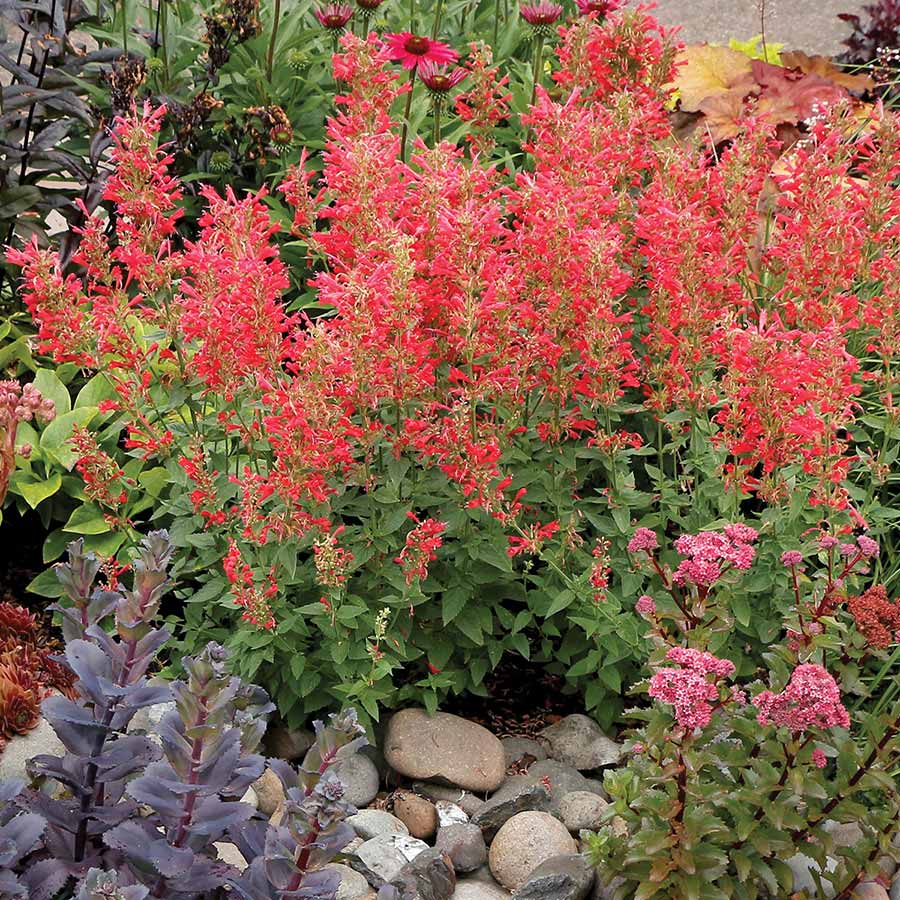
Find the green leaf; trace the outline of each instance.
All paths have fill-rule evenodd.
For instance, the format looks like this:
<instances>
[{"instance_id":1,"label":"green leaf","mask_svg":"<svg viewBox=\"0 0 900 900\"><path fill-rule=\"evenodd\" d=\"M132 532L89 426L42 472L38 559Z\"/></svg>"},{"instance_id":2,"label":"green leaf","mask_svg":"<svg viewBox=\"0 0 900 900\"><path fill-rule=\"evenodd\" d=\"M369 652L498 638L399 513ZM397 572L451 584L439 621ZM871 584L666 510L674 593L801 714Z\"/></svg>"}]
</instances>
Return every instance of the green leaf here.
<instances>
[{"instance_id":1,"label":"green leaf","mask_svg":"<svg viewBox=\"0 0 900 900\"><path fill-rule=\"evenodd\" d=\"M442 619L445 626L454 620L465 607L468 596L466 589L460 587L450 589L444 592L442 602Z\"/></svg>"},{"instance_id":2,"label":"green leaf","mask_svg":"<svg viewBox=\"0 0 900 900\"><path fill-rule=\"evenodd\" d=\"M64 590L57 576L55 569L51 568L44 571L31 581L27 587L28 591L39 596L51 598L56 598L63 595Z\"/></svg>"},{"instance_id":3,"label":"green leaf","mask_svg":"<svg viewBox=\"0 0 900 900\"><path fill-rule=\"evenodd\" d=\"M564 589L559 592L551 603L545 615L548 618L570 606L575 598L574 592L569 589Z\"/></svg>"},{"instance_id":4,"label":"green leaf","mask_svg":"<svg viewBox=\"0 0 900 900\"><path fill-rule=\"evenodd\" d=\"M748 627L751 621L751 610L745 594L741 592L732 596L731 601L731 607L737 621L744 627Z\"/></svg>"},{"instance_id":5,"label":"green leaf","mask_svg":"<svg viewBox=\"0 0 900 900\"><path fill-rule=\"evenodd\" d=\"M50 477L42 481L34 482L27 482L17 481L16 486L16 492L21 495L32 509L36 508L40 503L52 496L60 489L62 483L61 474L54 473Z\"/></svg>"},{"instance_id":6,"label":"green leaf","mask_svg":"<svg viewBox=\"0 0 900 900\"><path fill-rule=\"evenodd\" d=\"M40 445L42 452L68 470L73 467L77 458L77 454L72 447L67 445L75 427L86 427L96 415L98 411L96 407L83 407L56 417L44 430L41 436Z\"/></svg>"},{"instance_id":7,"label":"green leaf","mask_svg":"<svg viewBox=\"0 0 900 900\"><path fill-rule=\"evenodd\" d=\"M64 526L62 530L71 534L92 535L103 534L110 530L101 510L93 504L85 504L75 509Z\"/></svg>"},{"instance_id":8,"label":"green leaf","mask_svg":"<svg viewBox=\"0 0 900 900\"><path fill-rule=\"evenodd\" d=\"M51 399L56 407L57 416L64 415L72 409L69 391L53 370L45 369L40 369L35 373L34 385L41 393L43 397Z\"/></svg>"},{"instance_id":9,"label":"green leaf","mask_svg":"<svg viewBox=\"0 0 900 900\"><path fill-rule=\"evenodd\" d=\"M115 399L117 394L105 374L99 372L87 382L77 395L74 406L75 409L86 407L98 407L102 401Z\"/></svg>"}]
</instances>

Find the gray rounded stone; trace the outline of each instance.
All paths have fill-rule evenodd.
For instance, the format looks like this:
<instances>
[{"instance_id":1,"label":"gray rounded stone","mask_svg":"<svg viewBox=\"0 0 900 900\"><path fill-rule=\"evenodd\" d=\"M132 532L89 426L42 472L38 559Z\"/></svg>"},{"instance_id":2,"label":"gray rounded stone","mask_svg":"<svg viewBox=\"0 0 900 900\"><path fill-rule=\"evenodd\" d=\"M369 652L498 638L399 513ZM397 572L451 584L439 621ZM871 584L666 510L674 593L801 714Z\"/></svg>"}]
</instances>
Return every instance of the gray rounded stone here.
<instances>
[{"instance_id":1,"label":"gray rounded stone","mask_svg":"<svg viewBox=\"0 0 900 900\"><path fill-rule=\"evenodd\" d=\"M357 753L349 757L339 760L331 769L344 785L345 789L345 800L358 808L363 807L370 803L378 793L380 781L378 771L374 763L367 756Z\"/></svg>"},{"instance_id":2,"label":"gray rounded stone","mask_svg":"<svg viewBox=\"0 0 900 900\"><path fill-rule=\"evenodd\" d=\"M600 818L608 805L607 801L598 795L587 791L573 791L564 795L559 803L559 814L564 824L571 833L578 834L582 829L593 830L599 828L601 823Z\"/></svg>"},{"instance_id":3,"label":"gray rounded stone","mask_svg":"<svg viewBox=\"0 0 900 900\"><path fill-rule=\"evenodd\" d=\"M491 883L472 879L458 882L451 900L510 900L511 894L495 883Z\"/></svg>"},{"instance_id":4,"label":"gray rounded stone","mask_svg":"<svg viewBox=\"0 0 900 900\"><path fill-rule=\"evenodd\" d=\"M577 854L554 856L539 865L528 877L527 881L514 894L515 900L583 900L589 894L594 883L595 874L593 868L585 857Z\"/></svg>"},{"instance_id":5,"label":"gray rounded stone","mask_svg":"<svg viewBox=\"0 0 900 900\"><path fill-rule=\"evenodd\" d=\"M371 889L365 877L346 865L334 863L326 866L325 869L338 872L341 880L336 895L336 900L358 900L368 894Z\"/></svg>"},{"instance_id":6,"label":"gray rounded stone","mask_svg":"<svg viewBox=\"0 0 900 900\"><path fill-rule=\"evenodd\" d=\"M588 770L618 764L623 752L623 747L605 735L595 721L586 715L574 714L564 718L540 732L540 737L547 747L548 756L579 770Z\"/></svg>"},{"instance_id":7,"label":"gray rounded stone","mask_svg":"<svg viewBox=\"0 0 900 900\"><path fill-rule=\"evenodd\" d=\"M505 754L507 767L521 761L535 762L547 759L547 753L542 744L532 739L520 737L508 737L501 739Z\"/></svg>"},{"instance_id":8,"label":"gray rounded stone","mask_svg":"<svg viewBox=\"0 0 900 900\"><path fill-rule=\"evenodd\" d=\"M506 767L504 749L498 738L482 726L453 715L439 712L430 717L424 709L411 708L400 711L391 717L386 732L383 751L388 764L399 773L411 779L448 783L472 791L492 791L499 787L504 778Z\"/></svg>"},{"instance_id":9,"label":"gray rounded stone","mask_svg":"<svg viewBox=\"0 0 900 900\"><path fill-rule=\"evenodd\" d=\"M41 717L36 727L25 734L12 737L0 754L0 780L20 779L27 783L31 781L26 768L27 761L38 755L62 756L67 751L49 723Z\"/></svg>"},{"instance_id":10,"label":"gray rounded stone","mask_svg":"<svg viewBox=\"0 0 900 900\"><path fill-rule=\"evenodd\" d=\"M815 860L801 853L797 853L785 861L793 875L793 892L805 891L809 896L819 896L818 889L812 873L821 873L822 869ZM823 878L821 896L827 900L834 897L836 892L834 886L828 881ZM829 857L826 860L826 871L831 872L837 868L837 861Z\"/></svg>"},{"instance_id":11,"label":"gray rounded stone","mask_svg":"<svg viewBox=\"0 0 900 900\"><path fill-rule=\"evenodd\" d=\"M545 861L559 855L570 855L576 852L576 844L563 824L549 813L529 810L515 815L500 828L492 842L489 854L489 864L493 875L502 886L513 892L525 884L532 872Z\"/></svg>"},{"instance_id":12,"label":"gray rounded stone","mask_svg":"<svg viewBox=\"0 0 900 900\"><path fill-rule=\"evenodd\" d=\"M459 873L467 873L475 871L487 862L487 849L481 829L477 826L469 823L462 824L451 824L440 828L437 833L435 847L447 853L453 863L455 870Z\"/></svg>"},{"instance_id":13,"label":"gray rounded stone","mask_svg":"<svg viewBox=\"0 0 900 900\"><path fill-rule=\"evenodd\" d=\"M867 882L857 886L854 890L851 896L851 900L890 900L890 896L885 888L881 885L875 882Z\"/></svg>"},{"instance_id":14,"label":"gray rounded stone","mask_svg":"<svg viewBox=\"0 0 900 900\"><path fill-rule=\"evenodd\" d=\"M559 805L565 795L574 791L582 791L604 796L603 788L599 781L587 778L574 768L558 761L548 759L534 763L529 769L527 775L511 776L471 819L479 825L489 839L507 821L513 816L524 811L548 811L559 815Z\"/></svg>"},{"instance_id":15,"label":"gray rounded stone","mask_svg":"<svg viewBox=\"0 0 900 900\"><path fill-rule=\"evenodd\" d=\"M304 730L292 730L281 724L273 724L268 729L264 738L264 745L268 756L283 759L292 762L301 759L312 745L315 739L314 733Z\"/></svg>"},{"instance_id":16,"label":"gray rounded stone","mask_svg":"<svg viewBox=\"0 0 900 900\"><path fill-rule=\"evenodd\" d=\"M378 836L368 840L356 848L354 857L350 861L352 866L363 874L373 886L380 887L382 883L390 882L397 878L404 867L421 853L429 849L426 843L407 835L390 834Z\"/></svg>"},{"instance_id":17,"label":"gray rounded stone","mask_svg":"<svg viewBox=\"0 0 900 900\"><path fill-rule=\"evenodd\" d=\"M385 811L376 809L364 809L351 816L346 820L358 836L366 840L382 835L396 834L405 835L409 834L407 826L395 816Z\"/></svg>"}]
</instances>

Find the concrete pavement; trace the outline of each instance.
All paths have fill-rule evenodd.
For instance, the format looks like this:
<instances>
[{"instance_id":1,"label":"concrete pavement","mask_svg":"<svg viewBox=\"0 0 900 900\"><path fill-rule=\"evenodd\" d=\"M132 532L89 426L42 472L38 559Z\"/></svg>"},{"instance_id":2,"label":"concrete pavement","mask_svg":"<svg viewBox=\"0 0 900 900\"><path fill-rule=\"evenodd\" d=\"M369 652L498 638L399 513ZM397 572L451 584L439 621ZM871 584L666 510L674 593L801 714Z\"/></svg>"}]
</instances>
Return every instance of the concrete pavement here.
<instances>
[{"instance_id":1,"label":"concrete pavement","mask_svg":"<svg viewBox=\"0 0 900 900\"><path fill-rule=\"evenodd\" d=\"M856 0L767 0L765 15L767 41L786 44L786 49L798 49L810 53L834 55L843 51L841 40L849 34L850 28L836 17L838 13L847 12L860 14L863 3ZM687 42L727 43L730 37L745 40L760 33L760 15L757 0L657 0L656 17L666 25L682 25L681 38Z\"/></svg>"}]
</instances>

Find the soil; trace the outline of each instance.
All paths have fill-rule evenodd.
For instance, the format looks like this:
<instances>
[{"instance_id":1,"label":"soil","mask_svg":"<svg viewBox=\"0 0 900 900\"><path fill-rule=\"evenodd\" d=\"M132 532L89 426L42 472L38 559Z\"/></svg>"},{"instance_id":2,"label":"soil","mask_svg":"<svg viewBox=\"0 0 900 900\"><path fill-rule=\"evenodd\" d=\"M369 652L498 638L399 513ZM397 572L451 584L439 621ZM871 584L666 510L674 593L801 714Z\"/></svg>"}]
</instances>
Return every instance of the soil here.
<instances>
[{"instance_id":1,"label":"soil","mask_svg":"<svg viewBox=\"0 0 900 900\"><path fill-rule=\"evenodd\" d=\"M564 693L564 678L545 672L540 666L509 654L503 659L495 670L484 678L488 696L467 694L447 698L441 706L442 710L482 724L499 737L533 737L544 728L569 714L585 712L583 698L577 693Z\"/></svg>"}]
</instances>

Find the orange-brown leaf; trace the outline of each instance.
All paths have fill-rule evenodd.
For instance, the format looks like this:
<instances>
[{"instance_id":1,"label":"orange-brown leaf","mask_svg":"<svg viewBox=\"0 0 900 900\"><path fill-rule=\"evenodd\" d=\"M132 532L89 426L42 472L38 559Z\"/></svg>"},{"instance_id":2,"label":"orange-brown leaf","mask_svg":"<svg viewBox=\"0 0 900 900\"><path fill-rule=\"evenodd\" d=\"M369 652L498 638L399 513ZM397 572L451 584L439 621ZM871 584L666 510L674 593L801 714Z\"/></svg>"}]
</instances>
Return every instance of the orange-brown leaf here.
<instances>
[{"instance_id":1,"label":"orange-brown leaf","mask_svg":"<svg viewBox=\"0 0 900 900\"><path fill-rule=\"evenodd\" d=\"M677 59L678 66L673 84L678 91L682 110L689 112L698 111L702 103L712 97L730 93L742 97L754 90L755 86L750 59L742 53L726 47L699 44L684 47L679 53Z\"/></svg>"},{"instance_id":2,"label":"orange-brown leaf","mask_svg":"<svg viewBox=\"0 0 900 900\"><path fill-rule=\"evenodd\" d=\"M785 67L799 70L803 73L815 75L832 82L850 91L861 93L874 88L874 81L867 75L863 74L851 75L827 57L819 55L810 56L800 51L790 51L780 53L782 63Z\"/></svg>"}]
</instances>

